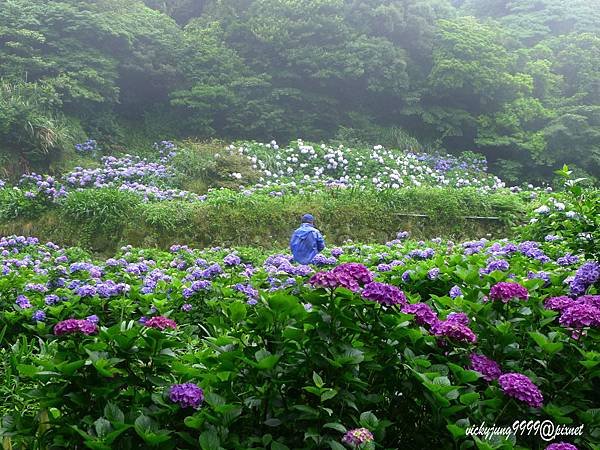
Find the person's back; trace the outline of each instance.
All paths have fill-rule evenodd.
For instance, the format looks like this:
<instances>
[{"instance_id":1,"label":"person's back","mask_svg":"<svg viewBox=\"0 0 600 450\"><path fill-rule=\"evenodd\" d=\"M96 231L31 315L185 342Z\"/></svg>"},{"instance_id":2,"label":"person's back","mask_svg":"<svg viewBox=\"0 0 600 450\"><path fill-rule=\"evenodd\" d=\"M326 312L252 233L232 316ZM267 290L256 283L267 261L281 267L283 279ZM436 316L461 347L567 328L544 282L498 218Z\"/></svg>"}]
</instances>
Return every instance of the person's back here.
<instances>
[{"instance_id":1,"label":"person's back","mask_svg":"<svg viewBox=\"0 0 600 450\"><path fill-rule=\"evenodd\" d=\"M290 248L295 261L302 264L310 264L316 255L325 248L324 238L319 231L314 226L314 219L312 215L307 214L302 217L302 223L300 227L294 231L290 241Z\"/></svg>"}]
</instances>

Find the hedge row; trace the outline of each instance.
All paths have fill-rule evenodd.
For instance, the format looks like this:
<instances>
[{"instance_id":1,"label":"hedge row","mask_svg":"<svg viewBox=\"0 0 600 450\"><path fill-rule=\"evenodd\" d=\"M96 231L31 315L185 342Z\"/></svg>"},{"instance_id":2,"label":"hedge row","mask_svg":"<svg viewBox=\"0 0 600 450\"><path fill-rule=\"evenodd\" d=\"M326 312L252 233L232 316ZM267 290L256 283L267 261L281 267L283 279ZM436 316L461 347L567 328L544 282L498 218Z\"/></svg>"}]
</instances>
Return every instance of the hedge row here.
<instances>
[{"instance_id":1,"label":"hedge row","mask_svg":"<svg viewBox=\"0 0 600 450\"><path fill-rule=\"evenodd\" d=\"M486 236L507 236L512 224L519 220L526 207L519 197L504 193L483 193L469 189L411 188L381 192L344 190L278 197L258 194L246 196L229 191L221 191L204 203L169 201L154 203L144 203L134 194L111 189L90 189L70 193L61 204L47 207L33 217L17 213L5 218L0 226L0 234L17 234L32 235L64 245L86 247L98 252L111 252L120 245L127 243L137 246L165 248L175 243L204 247L223 245L249 245L272 249L285 247L302 214L309 212L315 215L318 227L322 230L329 244L339 244L348 239L364 242L383 242L393 238L398 230L410 230L416 238L448 237L462 239ZM500 220L471 219L464 216L495 216ZM28 210L20 208L0 204L0 210Z\"/></svg>"}]
</instances>

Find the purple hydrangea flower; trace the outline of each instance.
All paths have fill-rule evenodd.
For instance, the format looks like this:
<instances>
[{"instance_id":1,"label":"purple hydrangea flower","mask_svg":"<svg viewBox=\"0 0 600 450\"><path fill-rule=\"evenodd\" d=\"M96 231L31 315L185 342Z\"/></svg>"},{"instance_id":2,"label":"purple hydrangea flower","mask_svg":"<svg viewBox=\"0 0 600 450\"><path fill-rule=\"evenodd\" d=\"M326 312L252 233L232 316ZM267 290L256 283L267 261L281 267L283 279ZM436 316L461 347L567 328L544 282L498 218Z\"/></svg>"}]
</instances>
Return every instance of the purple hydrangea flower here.
<instances>
[{"instance_id":1,"label":"purple hydrangea flower","mask_svg":"<svg viewBox=\"0 0 600 450\"><path fill-rule=\"evenodd\" d=\"M471 368L475 371L479 372L485 380L490 382L499 378L502 373L501 369L498 363L490 359L485 356L480 354L472 353L470 356Z\"/></svg>"},{"instance_id":2,"label":"purple hydrangea flower","mask_svg":"<svg viewBox=\"0 0 600 450\"><path fill-rule=\"evenodd\" d=\"M481 275L485 275L489 274L494 271L506 271L509 269L509 265L508 261L500 259L501 260L494 260L489 262L486 268L483 268L479 271Z\"/></svg>"},{"instance_id":3,"label":"purple hydrangea flower","mask_svg":"<svg viewBox=\"0 0 600 450\"><path fill-rule=\"evenodd\" d=\"M331 250L331 255L336 258L338 258L344 253L342 248L336 247Z\"/></svg>"},{"instance_id":4,"label":"purple hydrangea flower","mask_svg":"<svg viewBox=\"0 0 600 450\"><path fill-rule=\"evenodd\" d=\"M241 258L238 256L234 254L228 254L230 255L225 256L223 260L223 263L227 266L231 267L239 265L241 262Z\"/></svg>"},{"instance_id":5,"label":"purple hydrangea flower","mask_svg":"<svg viewBox=\"0 0 600 450\"><path fill-rule=\"evenodd\" d=\"M454 341L469 343L474 343L477 341L477 337L469 327L457 321L449 320L438 321L432 325L431 330L434 335L448 338Z\"/></svg>"},{"instance_id":6,"label":"purple hydrangea flower","mask_svg":"<svg viewBox=\"0 0 600 450\"><path fill-rule=\"evenodd\" d=\"M559 442L561 443L554 443L549 445L544 449L547 450L579 450L576 446L569 443Z\"/></svg>"},{"instance_id":7,"label":"purple hydrangea flower","mask_svg":"<svg viewBox=\"0 0 600 450\"><path fill-rule=\"evenodd\" d=\"M183 384L178 384L172 385L169 391L169 399L174 403L179 404L181 408L190 408L199 409L204 399L204 393L202 389L195 384L191 383L185 383Z\"/></svg>"},{"instance_id":8,"label":"purple hydrangea flower","mask_svg":"<svg viewBox=\"0 0 600 450\"><path fill-rule=\"evenodd\" d=\"M593 261L589 261L584 264L576 271L575 276L570 286L572 295L584 295L588 287L600 280L600 264Z\"/></svg>"},{"instance_id":9,"label":"purple hydrangea flower","mask_svg":"<svg viewBox=\"0 0 600 450\"><path fill-rule=\"evenodd\" d=\"M327 271L318 272L310 278L309 283L314 286L325 288L334 289L339 286L339 282L337 277L334 273Z\"/></svg>"},{"instance_id":10,"label":"purple hydrangea flower","mask_svg":"<svg viewBox=\"0 0 600 450\"><path fill-rule=\"evenodd\" d=\"M374 301L387 306L396 305L406 305L407 300L403 292L395 286L377 282L372 282L367 284L361 294L363 298Z\"/></svg>"},{"instance_id":11,"label":"purple hydrangea flower","mask_svg":"<svg viewBox=\"0 0 600 450\"><path fill-rule=\"evenodd\" d=\"M22 309L27 309L32 307L32 306L29 300L26 296L22 295L18 295L16 300L15 303Z\"/></svg>"},{"instance_id":12,"label":"purple hydrangea flower","mask_svg":"<svg viewBox=\"0 0 600 450\"><path fill-rule=\"evenodd\" d=\"M551 310L558 311L562 311L567 308L578 303L571 298L567 296L560 296L556 297L547 298L544 302L544 307Z\"/></svg>"},{"instance_id":13,"label":"purple hydrangea flower","mask_svg":"<svg viewBox=\"0 0 600 450\"><path fill-rule=\"evenodd\" d=\"M193 307L191 304L187 303L185 304L183 304L181 308L182 311L187 312L191 311Z\"/></svg>"},{"instance_id":14,"label":"purple hydrangea flower","mask_svg":"<svg viewBox=\"0 0 600 450\"><path fill-rule=\"evenodd\" d=\"M161 331L170 328L176 330L177 326L176 322L173 320L163 316L157 316L146 320L143 324L144 326L161 330Z\"/></svg>"},{"instance_id":15,"label":"purple hydrangea flower","mask_svg":"<svg viewBox=\"0 0 600 450\"><path fill-rule=\"evenodd\" d=\"M564 309L561 314L559 321L560 325L570 328L600 327L600 309L589 304L576 302L577 303Z\"/></svg>"},{"instance_id":16,"label":"purple hydrangea flower","mask_svg":"<svg viewBox=\"0 0 600 450\"><path fill-rule=\"evenodd\" d=\"M440 273L440 269L438 268L431 268L433 269L429 270L427 275L430 280L434 280L438 278Z\"/></svg>"},{"instance_id":17,"label":"purple hydrangea flower","mask_svg":"<svg viewBox=\"0 0 600 450\"><path fill-rule=\"evenodd\" d=\"M99 322L99 317L96 315L91 315L87 317L86 316L86 320L94 324L98 324Z\"/></svg>"},{"instance_id":18,"label":"purple hydrangea flower","mask_svg":"<svg viewBox=\"0 0 600 450\"><path fill-rule=\"evenodd\" d=\"M258 291L248 284L243 284L239 283L235 285L234 289L245 294L247 298L247 304L254 305L258 303L258 295L259 295Z\"/></svg>"},{"instance_id":19,"label":"purple hydrangea flower","mask_svg":"<svg viewBox=\"0 0 600 450\"><path fill-rule=\"evenodd\" d=\"M387 272L392 270L392 266L390 264L382 263L378 265L377 266L377 271L380 272Z\"/></svg>"},{"instance_id":20,"label":"purple hydrangea flower","mask_svg":"<svg viewBox=\"0 0 600 450\"><path fill-rule=\"evenodd\" d=\"M570 253L566 253L564 256L560 257L556 260L557 264L561 266L567 266L577 264L579 261L579 257Z\"/></svg>"},{"instance_id":21,"label":"purple hydrangea flower","mask_svg":"<svg viewBox=\"0 0 600 450\"><path fill-rule=\"evenodd\" d=\"M415 315L415 319L418 325L423 325L432 326L438 322L438 317L428 305L424 303L418 303L414 304L409 304L404 306L401 310L402 313Z\"/></svg>"},{"instance_id":22,"label":"purple hydrangea flower","mask_svg":"<svg viewBox=\"0 0 600 450\"><path fill-rule=\"evenodd\" d=\"M93 334L99 330L96 324L84 319L67 319L56 324L54 328L54 334L58 336L59 335L78 333L82 333L88 335Z\"/></svg>"},{"instance_id":23,"label":"purple hydrangea flower","mask_svg":"<svg viewBox=\"0 0 600 450\"><path fill-rule=\"evenodd\" d=\"M33 320L39 322L44 322L46 319L46 313L42 310L38 310L36 311L35 311L32 317Z\"/></svg>"},{"instance_id":24,"label":"purple hydrangea flower","mask_svg":"<svg viewBox=\"0 0 600 450\"><path fill-rule=\"evenodd\" d=\"M527 289L523 286L517 283L507 282L499 282L491 288L489 297L493 300L500 300L504 303L508 303L510 300L514 299L527 300L529 295Z\"/></svg>"},{"instance_id":25,"label":"purple hydrangea flower","mask_svg":"<svg viewBox=\"0 0 600 450\"><path fill-rule=\"evenodd\" d=\"M462 291L461 291L460 287L455 285L455 286L452 287L449 292L449 296L453 299L454 299L463 295Z\"/></svg>"},{"instance_id":26,"label":"purple hydrangea flower","mask_svg":"<svg viewBox=\"0 0 600 450\"><path fill-rule=\"evenodd\" d=\"M347 431L342 438L342 443L349 445L354 448L373 441L374 437L372 433L367 429L365 428L358 428Z\"/></svg>"},{"instance_id":27,"label":"purple hydrangea flower","mask_svg":"<svg viewBox=\"0 0 600 450\"><path fill-rule=\"evenodd\" d=\"M543 404L543 396L538 387L525 375L518 373L508 373L499 376L498 381L503 392L507 395L524 402L530 406L536 408L540 408Z\"/></svg>"},{"instance_id":28,"label":"purple hydrangea flower","mask_svg":"<svg viewBox=\"0 0 600 450\"><path fill-rule=\"evenodd\" d=\"M464 313L459 313L453 312L448 315L446 319L447 321L451 321L465 325L468 325L469 321L469 320L468 316Z\"/></svg>"}]
</instances>

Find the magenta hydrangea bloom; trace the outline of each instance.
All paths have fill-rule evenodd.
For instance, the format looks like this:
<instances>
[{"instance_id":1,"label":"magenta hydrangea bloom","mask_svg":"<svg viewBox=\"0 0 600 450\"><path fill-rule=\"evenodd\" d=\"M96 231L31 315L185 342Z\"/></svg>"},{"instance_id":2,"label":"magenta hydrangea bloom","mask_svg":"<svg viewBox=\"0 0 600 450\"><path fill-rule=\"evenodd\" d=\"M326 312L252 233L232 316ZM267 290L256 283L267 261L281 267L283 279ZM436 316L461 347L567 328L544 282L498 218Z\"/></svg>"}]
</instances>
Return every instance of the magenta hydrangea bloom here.
<instances>
[{"instance_id":1,"label":"magenta hydrangea bloom","mask_svg":"<svg viewBox=\"0 0 600 450\"><path fill-rule=\"evenodd\" d=\"M433 311L427 304L423 303L417 303L415 304L409 304L404 306L401 310L402 313L415 315L415 319L417 324L431 326L435 324L439 321L437 315Z\"/></svg>"},{"instance_id":2,"label":"magenta hydrangea bloom","mask_svg":"<svg viewBox=\"0 0 600 450\"><path fill-rule=\"evenodd\" d=\"M525 375L518 373L508 373L500 376L498 379L500 386L504 393L509 396L524 402L530 406L536 408L543 406L543 395L537 386Z\"/></svg>"},{"instance_id":3,"label":"magenta hydrangea bloom","mask_svg":"<svg viewBox=\"0 0 600 450\"><path fill-rule=\"evenodd\" d=\"M407 300L404 293L400 289L395 286L377 282L372 282L367 284L361 294L363 298L374 301L387 306L396 305L407 305Z\"/></svg>"},{"instance_id":4,"label":"magenta hydrangea bloom","mask_svg":"<svg viewBox=\"0 0 600 450\"><path fill-rule=\"evenodd\" d=\"M446 320L458 323L465 325L468 325L469 321L469 320L468 316L464 313L460 313L452 312L447 316Z\"/></svg>"},{"instance_id":5,"label":"magenta hydrangea bloom","mask_svg":"<svg viewBox=\"0 0 600 450\"><path fill-rule=\"evenodd\" d=\"M558 311L562 311L567 308L576 304L576 302L571 298L567 296L560 296L556 297L547 298L544 302L544 307L551 310Z\"/></svg>"},{"instance_id":6,"label":"magenta hydrangea bloom","mask_svg":"<svg viewBox=\"0 0 600 450\"><path fill-rule=\"evenodd\" d=\"M356 280L357 284L363 285L367 284L373 281L373 276L366 266L358 263L344 263L334 268L332 271L335 275L344 274Z\"/></svg>"},{"instance_id":7,"label":"magenta hydrangea bloom","mask_svg":"<svg viewBox=\"0 0 600 450\"><path fill-rule=\"evenodd\" d=\"M436 336L449 338L454 341L469 343L474 343L477 341L477 337L469 327L459 322L449 320L444 321L439 321L432 325L431 332Z\"/></svg>"},{"instance_id":8,"label":"magenta hydrangea bloom","mask_svg":"<svg viewBox=\"0 0 600 450\"><path fill-rule=\"evenodd\" d=\"M600 295L585 295L583 296L582 296L577 299L578 301L588 305L593 306L597 308L600 308Z\"/></svg>"},{"instance_id":9,"label":"magenta hydrangea bloom","mask_svg":"<svg viewBox=\"0 0 600 450\"><path fill-rule=\"evenodd\" d=\"M490 382L499 378L502 373L501 369L498 363L490 359L485 356L480 354L472 353L470 356L471 368L475 371L479 372L485 380Z\"/></svg>"},{"instance_id":10,"label":"magenta hydrangea bloom","mask_svg":"<svg viewBox=\"0 0 600 450\"><path fill-rule=\"evenodd\" d=\"M198 409L201 405L204 399L204 394L202 389L195 384L191 383L186 383L182 384L176 384L170 387L169 398L173 403L177 403L183 408L190 408Z\"/></svg>"},{"instance_id":11,"label":"magenta hydrangea bloom","mask_svg":"<svg viewBox=\"0 0 600 450\"><path fill-rule=\"evenodd\" d=\"M327 272L319 272L314 275L310 278L309 283L314 286L333 289L339 286L339 282L337 276L331 272L325 271Z\"/></svg>"},{"instance_id":12,"label":"magenta hydrangea bloom","mask_svg":"<svg viewBox=\"0 0 600 450\"><path fill-rule=\"evenodd\" d=\"M491 288L489 297L493 300L499 300L506 303L513 299L527 300L529 295L527 289L523 286L517 283L507 282L499 282Z\"/></svg>"},{"instance_id":13,"label":"magenta hydrangea bloom","mask_svg":"<svg viewBox=\"0 0 600 450\"><path fill-rule=\"evenodd\" d=\"M88 320L82 319L67 319L58 323L54 327L54 334L58 336L61 335L77 333L82 333L88 335L94 334L99 330L96 324Z\"/></svg>"},{"instance_id":14,"label":"magenta hydrangea bloom","mask_svg":"<svg viewBox=\"0 0 600 450\"><path fill-rule=\"evenodd\" d=\"M600 309L588 304L582 302L578 302L573 305L563 310L560 317L559 322L562 326L573 328L596 327L600 326Z\"/></svg>"},{"instance_id":15,"label":"magenta hydrangea bloom","mask_svg":"<svg viewBox=\"0 0 600 450\"><path fill-rule=\"evenodd\" d=\"M579 450L576 446L569 443L559 442L561 443L555 443L551 444L544 449L546 450Z\"/></svg>"},{"instance_id":16,"label":"magenta hydrangea bloom","mask_svg":"<svg viewBox=\"0 0 600 450\"><path fill-rule=\"evenodd\" d=\"M358 428L347 431L342 438L342 442L349 445L353 447L357 447L363 444L374 441L374 436L368 429L364 428Z\"/></svg>"},{"instance_id":17,"label":"magenta hydrangea bloom","mask_svg":"<svg viewBox=\"0 0 600 450\"><path fill-rule=\"evenodd\" d=\"M357 293L361 286L370 283L373 279L373 275L366 267L361 264L355 263L344 263L327 272L320 272L314 275L309 281L313 286L328 288L333 289L337 287L344 287Z\"/></svg>"},{"instance_id":18,"label":"magenta hydrangea bloom","mask_svg":"<svg viewBox=\"0 0 600 450\"><path fill-rule=\"evenodd\" d=\"M170 328L176 330L177 326L176 322L173 320L163 316L156 316L149 319L144 322L144 326L161 330L166 330L164 329Z\"/></svg>"}]
</instances>

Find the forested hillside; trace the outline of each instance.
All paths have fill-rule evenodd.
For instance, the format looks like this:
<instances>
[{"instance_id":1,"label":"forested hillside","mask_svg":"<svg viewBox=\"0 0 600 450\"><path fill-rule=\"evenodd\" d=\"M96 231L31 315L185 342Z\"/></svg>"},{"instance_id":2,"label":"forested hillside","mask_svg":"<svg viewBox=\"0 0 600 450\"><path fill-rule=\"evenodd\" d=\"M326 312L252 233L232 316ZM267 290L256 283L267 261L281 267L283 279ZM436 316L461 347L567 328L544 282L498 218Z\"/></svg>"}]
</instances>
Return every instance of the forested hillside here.
<instances>
[{"instance_id":1,"label":"forested hillside","mask_svg":"<svg viewBox=\"0 0 600 450\"><path fill-rule=\"evenodd\" d=\"M140 140L187 137L286 141L292 138L359 140L373 144L402 147L416 138L424 148L442 148L451 152L470 150L484 153L494 171L510 182L542 180L565 162L577 171L600 177L600 0L145 0L50 1L44 0L0 0L0 158L1 178L32 170L51 171L72 154L74 145L93 137L106 149L118 149Z\"/></svg>"}]
</instances>

